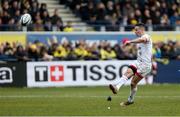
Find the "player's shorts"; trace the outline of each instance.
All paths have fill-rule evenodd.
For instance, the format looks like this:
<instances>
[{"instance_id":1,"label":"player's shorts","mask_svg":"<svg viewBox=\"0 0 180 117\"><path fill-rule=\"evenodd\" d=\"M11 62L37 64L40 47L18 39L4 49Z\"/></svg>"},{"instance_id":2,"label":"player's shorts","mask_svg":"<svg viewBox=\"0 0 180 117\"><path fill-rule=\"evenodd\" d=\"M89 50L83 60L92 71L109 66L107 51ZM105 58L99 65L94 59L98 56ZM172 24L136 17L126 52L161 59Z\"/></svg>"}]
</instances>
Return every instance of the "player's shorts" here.
<instances>
[{"instance_id":1,"label":"player's shorts","mask_svg":"<svg viewBox=\"0 0 180 117\"><path fill-rule=\"evenodd\" d=\"M133 70L134 74L136 74L138 77L143 78L148 74L150 73L152 68L152 64L150 63L146 63L138 61L136 61L136 62L130 65L129 68L131 68Z\"/></svg>"}]
</instances>

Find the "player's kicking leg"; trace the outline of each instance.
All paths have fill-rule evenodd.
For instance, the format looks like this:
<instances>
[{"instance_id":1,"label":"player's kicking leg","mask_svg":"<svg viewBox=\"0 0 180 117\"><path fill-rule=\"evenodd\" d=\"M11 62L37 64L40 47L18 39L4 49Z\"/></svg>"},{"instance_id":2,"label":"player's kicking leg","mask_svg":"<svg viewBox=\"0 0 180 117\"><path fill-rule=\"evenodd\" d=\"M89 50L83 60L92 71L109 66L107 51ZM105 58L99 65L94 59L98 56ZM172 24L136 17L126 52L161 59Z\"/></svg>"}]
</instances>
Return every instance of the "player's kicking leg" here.
<instances>
[{"instance_id":1,"label":"player's kicking leg","mask_svg":"<svg viewBox=\"0 0 180 117\"><path fill-rule=\"evenodd\" d=\"M137 86L138 82L144 77L138 76L140 75L135 74L131 81L131 89L130 94L128 98L128 101L124 102L121 102L120 105L122 106L126 106L130 105L134 103L134 98L137 91Z\"/></svg>"},{"instance_id":2,"label":"player's kicking leg","mask_svg":"<svg viewBox=\"0 0 180 117\"><path fill-rule=\"evenodd\" d=\"M132 67L131 67L129 68L128 68L124 75L121 77L118 83L114 85L110 84L109 87L112 92L114 93L112 94L117 94L117 93L119 90L128 80L130 78L133 76L134 76L135 70L137 70Z\"/></svg>"}]
</instances>

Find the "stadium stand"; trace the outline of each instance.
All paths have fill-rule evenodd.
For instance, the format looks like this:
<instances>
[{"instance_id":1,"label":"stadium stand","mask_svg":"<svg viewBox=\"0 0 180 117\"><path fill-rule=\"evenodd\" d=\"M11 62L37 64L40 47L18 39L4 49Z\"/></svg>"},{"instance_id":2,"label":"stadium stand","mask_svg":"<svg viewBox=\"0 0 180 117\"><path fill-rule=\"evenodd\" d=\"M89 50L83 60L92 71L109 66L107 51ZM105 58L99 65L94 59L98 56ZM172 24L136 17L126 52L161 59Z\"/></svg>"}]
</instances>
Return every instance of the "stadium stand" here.
<instances>
[{"instance_id":1,"label":"stadium stand","mask_svg":"<svg viewBox=\"0 0 180 117\"><path fill-rule=\"evenodd\" d=\"M98 31L102 30L111 31L117 31L121 30L130 31L132 30L132 26L138 22L142 22L146 24L148 30L160 31L169 30L169 31L174 30L178 30L180 22L180 5L179 0L131 0L75 0L50 0L52 1L46 0L1 0L0 15L0 31L19 31L23 28L19 25L18 21L22 13L27 13L27 12L31 14L33 18L33 24L27 28L31 31L49 31L54 30L59 31L63 31L64 26L66 26L67 22L71 22L72 26L75 30L74 31L94 30Z\"/></svg>"},{"instance_id":2,"label":"stadium stand","mask_svg":"<svg viewBox=\"0 0 180 117\"><path fill-rule=\"evenodd\" d=\"M123 26L123 30L128 31L132 30L132 25L133 25L139 22L144 22L147 26L147 30L151 25L152 30L156 31L173 30L179 30L180 20L180 4L179 0L58 0L13 0L1 0L0 5L0 31L21 31L22 28L19 23L20 16L25 13L30 13L32 16L33 24L28 27L27 31L61 31L68 32L84 30L84 27L88 27L91 31L93 27L97 31L103 30L110 31L119 31ZM133 46L129 46L126 48L122 48L120 44L110 45L108 41L101 41L101 43L95 43L91 45L81 39L78 43L74 44L68 41L61 43L54 42L47 46L40 42L36 41L32 44L26 45L24 48L23 44L14 42L13 44L8 43L10 42L0 43L0 59L10 61L28 61L49 60L47 61L56 60L100 60L123 59L136 59L136 51ZM171 59L180 59L180 43L175 41L170 41L166 42L162 42L154 43L154 47L153 51L156 58L159 58L163 57Z\"/></svg>"},{"instance_id":3,"label":"stadium stand","mask_svg":"<svg viewBox=\"0 0 180 117\"><path fill-rule=\"evenodd\" d=\"M75 1L63 0L59 0L61 4L65 4L71 8L77 16L81 17L83 21L87 22L88 24L95 25L103 25L105 26L107 31L118 31L119 29L119 25L121 25L125 26L125 30L129 30L128 31L132 29L132 25L136 24L138 22L142 22L146 24L147 26L150 25L154 25L152 29L157 31L170 30L175 30L175 25L179 25L180 23L180 4L178 0L79 0ZM98 31L98 29L100 28L96 27Z\"/></svg>"},{"instance_id":4,"label":"stadium stand","mask_svg":"<svg viewBox=\"0 0 180 117\"><path fill-rule=\"evenodd\" d=\"M57 42L53 40L49 45L46 45L42 43L37 40L33 43L29 44L25 47L23 46L19 43L15 43L11 46L8 42L4 43L1 43L0 48L0 60L9 61L43 61L64 60L125 60L136 59L136 51L134 45L130 45L126 47L122 47L122 45L117 43L113 45L109 44L111 43L107 41L102 41L98 43L89 44L89 43L84 40L80 40L74 44L68 40L64 40L60 43ZM153 53L156 58L160 58L175 59L180 60L180 42L172 41L170 40L166 42L162 42L154 43Z\"/></svg>"}]
</instances>

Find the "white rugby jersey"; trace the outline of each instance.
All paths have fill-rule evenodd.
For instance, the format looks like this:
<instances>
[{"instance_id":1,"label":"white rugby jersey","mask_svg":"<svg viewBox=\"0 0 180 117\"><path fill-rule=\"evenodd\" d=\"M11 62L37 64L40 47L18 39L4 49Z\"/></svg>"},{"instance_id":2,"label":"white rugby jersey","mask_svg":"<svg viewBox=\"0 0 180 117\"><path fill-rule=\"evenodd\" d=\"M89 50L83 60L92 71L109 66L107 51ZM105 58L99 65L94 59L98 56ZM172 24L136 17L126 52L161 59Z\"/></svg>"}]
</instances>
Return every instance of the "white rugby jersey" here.
<instances>
[{"instance_id":1,"label":"white rugby jersey","mask_svg":"<svg viewBox=\"0 0 180 117\"><path fill-rule=\"evenodd\" d=\"M141 62L150 63L151 63L152 55L152 41L150 35L146 34L143 35L139 38L144 38L145 37L147 41L144 43L138 43L137 46L137 60Z\"/></svg>"}]
</instances>

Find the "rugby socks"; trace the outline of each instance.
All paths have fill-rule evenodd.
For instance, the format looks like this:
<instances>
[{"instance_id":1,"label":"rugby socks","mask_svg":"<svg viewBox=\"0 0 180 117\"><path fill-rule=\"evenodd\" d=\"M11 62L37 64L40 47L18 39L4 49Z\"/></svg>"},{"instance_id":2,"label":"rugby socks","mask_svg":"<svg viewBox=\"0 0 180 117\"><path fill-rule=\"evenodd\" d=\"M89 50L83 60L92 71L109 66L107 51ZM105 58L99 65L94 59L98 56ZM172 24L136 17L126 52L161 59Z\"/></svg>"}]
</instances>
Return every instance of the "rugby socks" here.
<instances>
[{"instance_id":1,"label":"rugby socks","mask_svg":"<svg viewBox=\"0 0 180 117\"><path fill-rule=\"evenodd\" d=\"M134 88L131 87L130 96L128 98L128 102L133 102L134 100L135 95L137 91L137 86Z\"/></svg>"},{"instance_id":2,"label":"rugby socks","mask_svg":"<svg viewBox=\"0 0 180 117\"><path fill-rule=\"evenodd\" d=\"M128 80L128 79L124 74L120 79L118 83L115 85L118 91Z\"/></svg>"}]
</instances>

